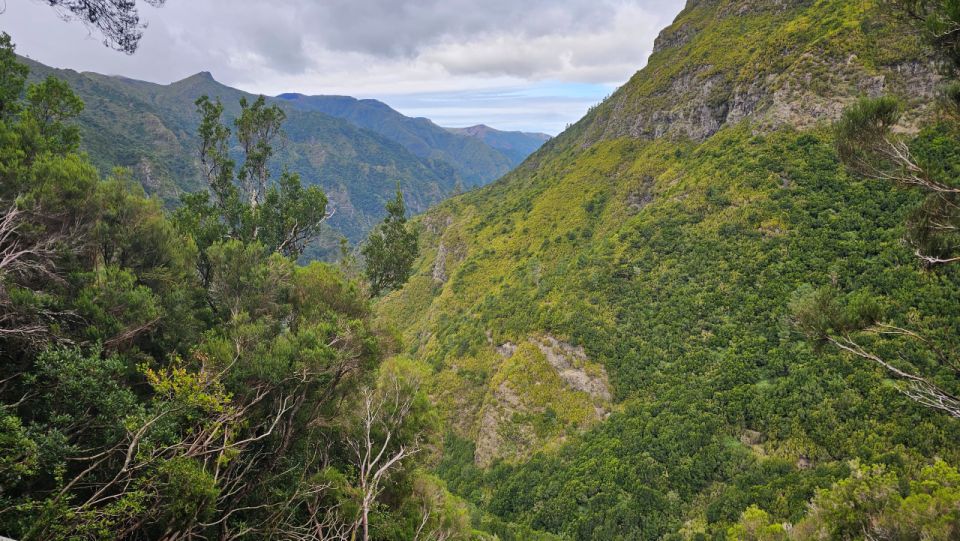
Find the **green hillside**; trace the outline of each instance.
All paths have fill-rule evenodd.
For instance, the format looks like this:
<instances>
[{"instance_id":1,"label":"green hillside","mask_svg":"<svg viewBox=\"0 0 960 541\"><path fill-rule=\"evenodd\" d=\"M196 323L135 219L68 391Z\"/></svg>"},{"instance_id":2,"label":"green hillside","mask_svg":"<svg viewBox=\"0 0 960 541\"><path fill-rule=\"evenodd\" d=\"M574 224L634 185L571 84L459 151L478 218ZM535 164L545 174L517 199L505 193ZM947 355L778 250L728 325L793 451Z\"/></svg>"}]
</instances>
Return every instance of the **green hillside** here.
<instances>
[{"instance_id":1,"label":"green hillside","mask_svg":"<svg viewBox=\"0 0 960 541\"><path fill-rule=\"evenodd\" d=\"M169 204L177 201L181 192L195 191L201 187L197 158L196 128L198 119L193 102L203 94L223 99L228 117L237 115L239 98L250 94L220 84L206 71L168 85L161 85L117 77L55 69L24 59L31 68L31 80L39 80L51 74L66 80L87 105L80 119L84 149L89 153L94 164L106 172L116 166L129 167L148 192L157 194ZM385 202L392 197L399 181L411 211L421 212L454 191L461 179L450 165L440 160L423 160L390 139L328 115L286 106L285 142L275 158L274 169L282 164L301 175L305 183L321 185L337 210L329 224L353 242L358 242L382 218Z\"/></svg>"},{"instance_id":2,"label":"green hillside","mask_svg":"<svg viewBox=\"0 0 960 541\"><path fill-rule=\"evenodd\" d=\"M960 460L960 424L905 397L881 368L808 342L790 323L790 303L811 288L829 287L876 306L877 317L937 341L945 351L956 351L960 278L953 266L925 271L903 241L905 217L922 201L919 193L847 175L834 150L830 123L860 95L894 94L907 105L902 131L913 132L928 111L939 78L918 37L884 4L835 0L693 0L662 34L646 67L574 126L548 143L515 171L492 185L445 202L419 218L423 254L408 286L379 303L380 317L400 330L410 351L434 367L431 394L444 413L448 432L446 454L437 469L451 490L500 521L576 539L723 539L735 522L763 516L777 523L801 523L817 490L865 475L857 464L880 464L906 495L910 480L938 457L955 466ZM915 150L949 172L960 163L956 134L929 127L918 134ZM939 374L937 382L956 392L956 381L928 349L877 343L884 355Z\"/></svg>"},{"instance_id":3,"label":"green hillside","mask_svg":"<svg viewBox=\"0 0 960 541\"><path fill-rule=\"evenodd\" d=\"M478 139L509 157L514 165L518 165L541 146L550 139L550 136L542 133L534 133L514 131L501 131L482 124L463 128L448 128L447 130L453 133L467 136Z\"/></svg>"},{"instance_id":4,"label":"green hillside","mask_svg":"<svg viewBox=\"0 0 960 541\"><path fill-rule=\"evenodd\" d=\"M278 98L294 107L304 110L321 112L331 116L347 120L353 124L372 131L400 144L415 155L432 163L438 162L449 164L463 180L466 187L481 186L498 178L520 163L549 138L515 132L496 132L513 138L513 145L498 143L494 138L474 137L469 134L441 128L428 119L406 117L382 102L370 99L359 100L348 96L308 96L295 93L281 94Z\"/></svg>"}]
</instances>

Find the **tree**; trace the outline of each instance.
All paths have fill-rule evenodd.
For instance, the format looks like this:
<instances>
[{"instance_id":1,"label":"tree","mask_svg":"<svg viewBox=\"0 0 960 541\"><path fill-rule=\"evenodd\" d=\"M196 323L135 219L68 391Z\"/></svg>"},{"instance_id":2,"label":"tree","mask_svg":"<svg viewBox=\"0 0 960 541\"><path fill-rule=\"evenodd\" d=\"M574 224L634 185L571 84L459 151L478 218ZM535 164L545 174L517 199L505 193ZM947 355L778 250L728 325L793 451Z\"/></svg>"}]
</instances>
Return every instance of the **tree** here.
<instances>
[{"instance_id":1,"label":"tree","mask_svg":"<svg viewBox=\"0 0 960 541\"><path fill-rule=\"evenodd\" d=\"M237 175L241 187L245 193L251 207L258 207L265 197L270 174L268 167L268 161L273 153L272 141L279 135L282 124L286 115L277 105L266 106L265 98L261 95L251 105L244 96L240 98L241 114L234 121L237 138L244 153L245 159Z\"/></svg>"},{"instance_id":2,"label":"tree","mask_svg":"<svg viewBox=\"0 0 960 541\"><path fill-rule=\"evenodd\" d=\"M850 476L825 489L819 489L810 504L808 515L792 529L790 538L799 540L818 539L856 540L863 539L892 539L910 541L956 539L960 529L960 475L957 470L940 460L922 468L916 479L907 483L895 472L882 465L863 465L855 460L850 463Z\"/></svg>"},{"instance_id":3,"label":"tree","mask_svg":"<svg viewBox=\"0 0 960 541\"><path fill-rule=\"evenodd\" d=\"M739 523L728 529L727 538L733 541L784 541L788 539L786 531L782 525L772 522L767 512L755 506L751 506L742 513Z\"/></svg>"},{"instance_id":4,"label":"tree","mask_svg":"<svg viewBox=\"0 0 960 541\"><path fill-rule=\"evenodd\" d=\"M82 106L65 85L51 78L23 92L26 73L12 54L12 43L0 39L0 94L5 98L0 115L0 369L0 531L19 539L287 539L291 540L358 539L361 528L370 537L395 539L440 538L469 524L447 520L439 494L428 499L415 491L411 459L437 424L425 394L416 392L426 369L397 364L376 373L396 345L377 331L364 286L326 263L297 264L294 259L325 216L326 199L319 188L302 186L298 177L285 172L271 182L268 166L281 115L262 100L245 106L240 128L253 156L245 164L246 189L228 153L233 141L218 102L201 101L201 156L210 191L186 197L174 220L121 168L105 179L78 149L77 133L68 122Z\"/></svg>"},{"instance_id":5,"label":"tree","mask_svg":"<svg viewBox=\"0 0 960 541\"><path fill-rule=\"evenodd\" d=\"M10 35L3 31L0 35L0 121L5 121L18 112L20 104L19 100L29 71L27 66L17 61L15 50Z\"/></svg>"},{"instance_id":6,"label":"tree","mask_svg":"<svg viewBox=\"0 0 960 541\"><path fill-rule=\"evenodd\" d=\"M945 68L952 72L960 67L960 3L956 0L893 0L892 3L900 8L914 23L920 30L927 41L948 64Z\"/></svg>"},{"instance_id":7,"label":"tree","mask_svg":"<svg viewBox=\"0 0 960 541\"><path fill-rule=\"evenodd\" d=\"M863 98L846 109L834 128L838 156L850 171L858 175L921 190L926 193L926 199L912 214L908 221L905 239L924 266L929 267L960 261L960 188L951 168L932 160L927 163L915 154L912 140L895 129L901 118L901 106L894 97ZM902 366L904 361L894 362L877 352L877 339L899 339L901 351L918 344L931 348L942 366L948 367L954 377L960 376L955 363L916 331L881 321L876 305L855 295L845 306L831 288L801 292L792 303L793 325L813 340L827 342L845 352L874 363L903 382L899 389L916 402L960 419L960 397L915 368ZM936 54L945 61L942 66L948 82L941 94L942 127L955 137L960 123L960 81L955 80L960 64L960 3L956 0L894 0L894 4L917 25Z\"/></svg>"},{"instance_id":8,"label":"tree","mask_svg":"<svg viewBox=\"0 0 960 541\"><path fill-rule=\"evenodd\" d=\"M67 83L55 77L51 76L40 83L32 85L27 89L25 106L21 114L21 130L25 145L29 145L32 154L47 151L59 154L67 154L78 150L80 141L80 131L78 126L70 122L82 112L84 105L81 99L72 91Z\"/></svg>"},{"instance_id":9,"label":"tree","mask_svg":"<svg viewBox=\"0 0 960 541\"><path fill-rule=\"evenodd\" d=\"M418 254L418 238L416 232L407 226L403 197L398 185L396 198L386 204L387 215L383 221L370 235L361 251L365 261L365 273L370 285L371 296L375 297L386 291L402 286L410 276L413 264Z\"/></svg>"},{"instance_id":10,"label":"tree","mask_svg":"<svg viewBox=\"0 0 960 541\"><path fill-rule=\"evenodd\" d=\"M141 23L135 0L45 0L65 20L78 19L90 28L99 31L103 36L105 45L128 54L133 54L138 47L142 32L146 25ZM148 4L155 7L162 6L167 0L143 0Z\"/></svg>"},{"instance_id":11,"label":"tree","mask_svg":"<svg viewBox=\"0 0 960 541\"><path fill-rule=\"evenodd\" d=\"M960 261L960 255L954 254L958 243L957 232L960 228L960 191L954 180L914 156L907 139L893 131L900 118L900 106L896 99L890 97L864 98L847 109L835 126L838 156L850 170L862 176L896 183L903 186L920 188L928 194L925 202L913 214L908 223L907 241L914 249L916 256L927 266ZM948 102L959 103L954 101L960 94L952 94Z\"/></svg>"},{"instance_id":12,"label":"tree","mask_svg":"<svg viewBox=\"0 0 960 541\"><path fill-rule=\"evenodd\" d=\"M922 375L912 368L901 367L873 352L863 345L861 339L892 338L923 344L929 343L919 334L911 330L880 321L881 316L877 304L871 299L852 294L846 302L839 299L836 291L829 288L803 288L796 293L790 305L791 319L793 326L802 332L812 341L828 343L843 351L876 364L904 383L900 387L901 392L920 404L942 411L956 418L960 418L960 398L934 382L934 378ZM955 364L944 358L940 363L956 376L960 376Z\"/></svg>"},{"instance_id":13,"label":"tree","mask_svg":"<svg viewBox=\"0 0 960 541\"><path fill-rule=\"evenodd\" d=\"M422 373L414 363L403 359L396 359L391 363L383 366L377 386L364 388L360 393L359 402L354 408L355 416L347 419L346 444L351 453L350 460L356 471L359 491L359 512L354 524L354 530L360 533L360 539L366 541L370 540L370 514L389 477L403 466L405 461L420 452L429 433L427 429L436 422L431 422L433 411L426 396L420 392Z\"/></svg>"},{"instance_id":14,"label":"tree","mask_svg":"<svg viewBox=\"0 0 960 541\"><path fill-rule=\"evenodd\" d=\"M326 212L328 200L322 190L315 186L304 187L298 174L283 170L277 182L271 182L269 165L274 153L273 142L279 135L285 113L275 105L267 106L263 95L251 103L245 98L240 99L241 113L235 120L236 136L243 152L243 162L238 170L229 153L232 132L223 122L224 107L220 101L203 96L196 101L197 110L201 117L198 133L200 138L199 157L202 171L208 185L208 193L188 194L182 198L183 205L176 213L178 224L195 238L203 253L216 242L230 238L247 242L258 241L268 249L292 258L300 257L307 245L319 235L321 226L332 214ZM205 255L201 255L198 265L199 274L206 280L210 267Z\"/></svg>"}]
</instances>

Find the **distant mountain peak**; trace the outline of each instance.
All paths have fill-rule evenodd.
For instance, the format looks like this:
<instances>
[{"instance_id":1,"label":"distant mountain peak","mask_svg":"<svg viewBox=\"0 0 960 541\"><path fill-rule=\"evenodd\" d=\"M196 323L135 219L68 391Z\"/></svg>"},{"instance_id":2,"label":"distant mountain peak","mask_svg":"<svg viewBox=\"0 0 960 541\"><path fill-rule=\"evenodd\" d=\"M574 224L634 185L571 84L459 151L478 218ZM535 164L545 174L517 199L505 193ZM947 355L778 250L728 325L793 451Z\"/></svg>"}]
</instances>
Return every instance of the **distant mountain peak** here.
<instances>
[{"instance_id":1,"label":"distant mountain peak","mask_svg":"<svg viewBox=\"0 0 960 541\"><path fill-rule=\"evenodd\" d=\"M480 138L484 138L488 136L511 135L522 136L540 140L541 142L549 140L553 137L544 133L534 132L512 131L499 130L484 124L479 124L462 128L447 128L449 132Z\"/></svg>"},{"instance_id":2,"label":"distant mountain peak","mask_svg":"<svg viewBox=\"0 0 960 541\"><path fill-rule=\"evenodd\" d=\"M170 85L180 85L202 83L215 83L220 84L214 78L211 72L207 71L201 71L197 73L175 82Z\"/></svg>"},{"instance_id":3,"label":"distant mountain peak","mask_svg":"<svg viewBox=\"0 0 960 541\"><path fill-rule=\"evenodd\" d=\"M478 124L476 125L458 129L460 133L476 137L481 137L485 134L496 130L484 124Z\"/></svg>"}]
</instances>

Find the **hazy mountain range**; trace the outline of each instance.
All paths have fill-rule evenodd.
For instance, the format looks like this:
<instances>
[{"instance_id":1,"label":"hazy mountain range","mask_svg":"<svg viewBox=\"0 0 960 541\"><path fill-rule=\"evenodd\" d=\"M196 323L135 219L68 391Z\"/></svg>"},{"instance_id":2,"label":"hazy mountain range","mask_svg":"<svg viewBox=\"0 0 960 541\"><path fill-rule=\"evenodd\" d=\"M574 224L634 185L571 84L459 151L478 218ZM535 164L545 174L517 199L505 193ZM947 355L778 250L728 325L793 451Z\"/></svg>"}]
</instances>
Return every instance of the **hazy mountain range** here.
<instances>
[{"instance_id":1,"label":"hazy mountain range","mask_svg":"<svg viewBox=\"0 0 960 541\"><path fill-rule=\"evenodd\" d=\"M383 216L384 205L400 184L411 212L420 212L456 192L480 186L499 178L538 148L550 136L491 130L447 130L424 118L408 118L379 101L337 96L309 96L287 93L269 100L281 105L288 115L275 161L300 174L307 184L321 184L336 209L324 242L331 247L340 233L355 243ZM80 118L84 149L102 170L118 166L129 167L149 192L174 205L182 192L203 189L198 167L196 130L198 119L193 102L201 95L222 98L228 119L237 114L239 97L253 95L217 82L208 71L165 85L120 77L52 68L24 58L30 67L32 80L54 75L66 80L87 105Z\"/></svg>"}]
</instances>

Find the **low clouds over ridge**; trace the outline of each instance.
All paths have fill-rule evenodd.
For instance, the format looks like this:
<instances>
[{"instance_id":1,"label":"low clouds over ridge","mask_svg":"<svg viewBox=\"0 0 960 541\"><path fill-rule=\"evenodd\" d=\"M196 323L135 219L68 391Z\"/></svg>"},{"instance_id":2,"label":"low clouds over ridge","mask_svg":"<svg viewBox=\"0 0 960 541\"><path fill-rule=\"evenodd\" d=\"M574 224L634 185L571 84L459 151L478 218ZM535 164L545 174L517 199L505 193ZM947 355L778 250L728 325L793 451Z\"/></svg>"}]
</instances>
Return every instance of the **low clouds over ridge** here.
<instances>
[{"instance_id":1,"label":"low clouds over ridge","mask_svg":"<svg viewBox=\"0 0 960 541\"><path fill-rule=\"evenodd\" d=\"M141 7L141 17L149 23L138 53L130 58L105 48L78 23L63 23L43 1L26 0L9 4L0 18L0 28L12 34L20 52L54 66L108 73L165 83L202 71L211 71L218 80L250 91L270 94L291 91L313 94L345 94L383 99L427 93L546 87L563 95L563 82L596 86L595 95L575 97L586 102L572 105L566 121L575 120L588 105L623 82L646 61L656 34L682 7L681 0L402 0L289 0L268 2L248 0L169 0L162 9ZM524 125L506 126L555 131L562 127L555 119L539 127L528 117Z\"/></svg>"}]
</instances>

